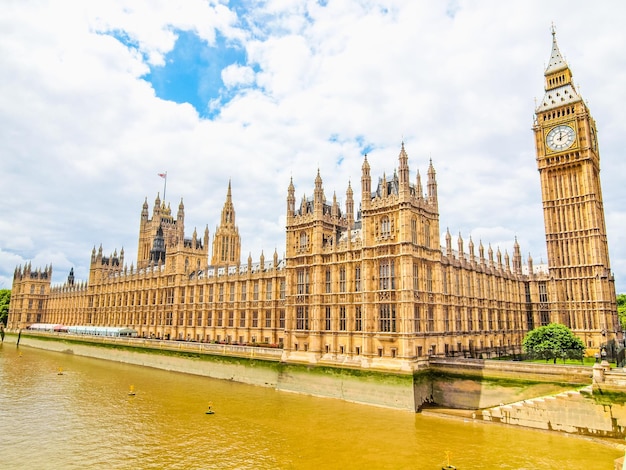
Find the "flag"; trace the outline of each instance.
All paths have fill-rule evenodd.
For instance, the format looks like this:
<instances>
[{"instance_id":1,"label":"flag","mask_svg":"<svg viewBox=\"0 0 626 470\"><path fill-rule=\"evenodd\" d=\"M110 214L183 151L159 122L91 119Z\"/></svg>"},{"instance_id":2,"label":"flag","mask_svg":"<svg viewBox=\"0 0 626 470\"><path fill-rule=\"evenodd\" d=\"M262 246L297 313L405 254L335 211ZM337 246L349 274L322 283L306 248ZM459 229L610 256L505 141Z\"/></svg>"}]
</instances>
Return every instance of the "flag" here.
<instances>
[{"instance_id":1,"label":"flag","mask_svg":"<svg viewBox=\"0 0 626 470\"><path fill-rule=\"evenodd\" d=\"M159 176L163 178L166 178L167 176L167 174L165 173L158 173L158 177Z\"/></svg>"}]
</instances>

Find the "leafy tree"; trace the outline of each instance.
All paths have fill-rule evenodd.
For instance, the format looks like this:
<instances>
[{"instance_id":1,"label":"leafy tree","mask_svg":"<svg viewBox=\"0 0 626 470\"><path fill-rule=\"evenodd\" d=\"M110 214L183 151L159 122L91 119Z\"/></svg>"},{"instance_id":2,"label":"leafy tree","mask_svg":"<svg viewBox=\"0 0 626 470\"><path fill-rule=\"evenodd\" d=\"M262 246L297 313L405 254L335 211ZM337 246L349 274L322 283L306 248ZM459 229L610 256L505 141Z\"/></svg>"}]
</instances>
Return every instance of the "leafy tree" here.
<instances>
[{"instance_id":1,"label":"leafy tree","mask_svg":"<svg viewBox=\"0 0 626 470\"><path fill-rule=\"evenodd\" d=\"M11 290L7 289L0 289L0 323L6 326L7 322L10 300Z\"/></svg>"},{"instance_id":2,"label":"leafy tree","mask_svg":"<svg viewBox=\"0 0 626 470\"><path fill-rule=\"evenodd\" d=\"M623 329L626 329L626 294L618 294L617 297L617 302L618 316Z\"/></svg>"},{"instance_id":3,"label":"leafy tree","mask_svg":"<svg viewBox=\"0 0 626 470\"><path fill-rule=\"evenodd\" d=\"M525 353L532 357L536 357L548 360L552 359L556 363L557 358L566 359L566 358L581 359L585 350L585 346L582 340L572 333L570 329L561 324L552 323L548 325L536 328L526 334L522 344Z\"/></svg>"}]
</instances>

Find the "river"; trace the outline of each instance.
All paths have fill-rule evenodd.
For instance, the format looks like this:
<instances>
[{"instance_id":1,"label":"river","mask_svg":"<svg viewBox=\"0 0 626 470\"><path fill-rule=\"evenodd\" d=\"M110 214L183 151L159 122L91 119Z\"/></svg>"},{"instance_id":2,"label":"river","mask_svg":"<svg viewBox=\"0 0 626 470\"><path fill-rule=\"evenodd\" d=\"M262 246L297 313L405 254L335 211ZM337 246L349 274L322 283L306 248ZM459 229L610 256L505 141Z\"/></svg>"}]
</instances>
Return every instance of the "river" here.
<instances>
[{"instance_id":1,"label":"river","mask_svg":"<svg viewBox=\"0 0 626 470\"><path fill-rule=\"evenodd\" d=\"M272 389L41 350L5 343L0 346L0 468L21 469L337 469L439 469L448 462L459 470L480 469L568 469L603 470L612 469L614 460L624 454L623 447L617 443L460 419L424 415L276 391ZM215 414L205 414L210 405Z\"/></svg>"}]
</instances>

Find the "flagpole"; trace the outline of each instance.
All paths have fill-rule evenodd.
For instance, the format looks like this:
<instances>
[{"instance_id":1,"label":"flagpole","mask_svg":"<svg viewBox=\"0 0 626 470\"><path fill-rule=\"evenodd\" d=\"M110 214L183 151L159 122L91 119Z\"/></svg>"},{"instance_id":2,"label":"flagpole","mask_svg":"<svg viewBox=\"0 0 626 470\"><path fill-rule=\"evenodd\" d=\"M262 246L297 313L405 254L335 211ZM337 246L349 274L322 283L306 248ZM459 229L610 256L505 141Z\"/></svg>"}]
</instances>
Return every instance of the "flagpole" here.
<instances>
[{"instance_id":1,"label":"flagpole","mask_svg":"<svg viewBox=\"0 0 626 470\"><path fill-rule=\"evenodd\" d=\"M165 172L164 181L164 188L163 197L163 201L165 204L166 196L166 191L167 175L167 171Z\"/></svg>"}]
</instances>

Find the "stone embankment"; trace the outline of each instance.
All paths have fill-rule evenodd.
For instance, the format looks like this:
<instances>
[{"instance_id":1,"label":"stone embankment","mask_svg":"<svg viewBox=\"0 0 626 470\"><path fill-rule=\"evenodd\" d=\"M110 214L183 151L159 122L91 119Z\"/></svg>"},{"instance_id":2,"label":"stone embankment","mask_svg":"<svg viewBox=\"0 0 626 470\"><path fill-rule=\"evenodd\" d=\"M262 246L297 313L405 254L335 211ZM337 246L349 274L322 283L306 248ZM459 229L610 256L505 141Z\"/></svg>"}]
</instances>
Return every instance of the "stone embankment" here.
<instances>
[{"instance_id":1,"label":"stone embankment","mask_svg":"<svg viewBox=\"0 0 626 470\"><path fill-rule=\"evenodd\" d=\"M579 390L564 392L556 395L524 400L483 410L475 413L475 417L487 421L547 430L592 436L616 438L624 439L626 426L626 408L623 403L604 402L592 393L592 387L588 386Z\"/></svg>"}]
</instances>

